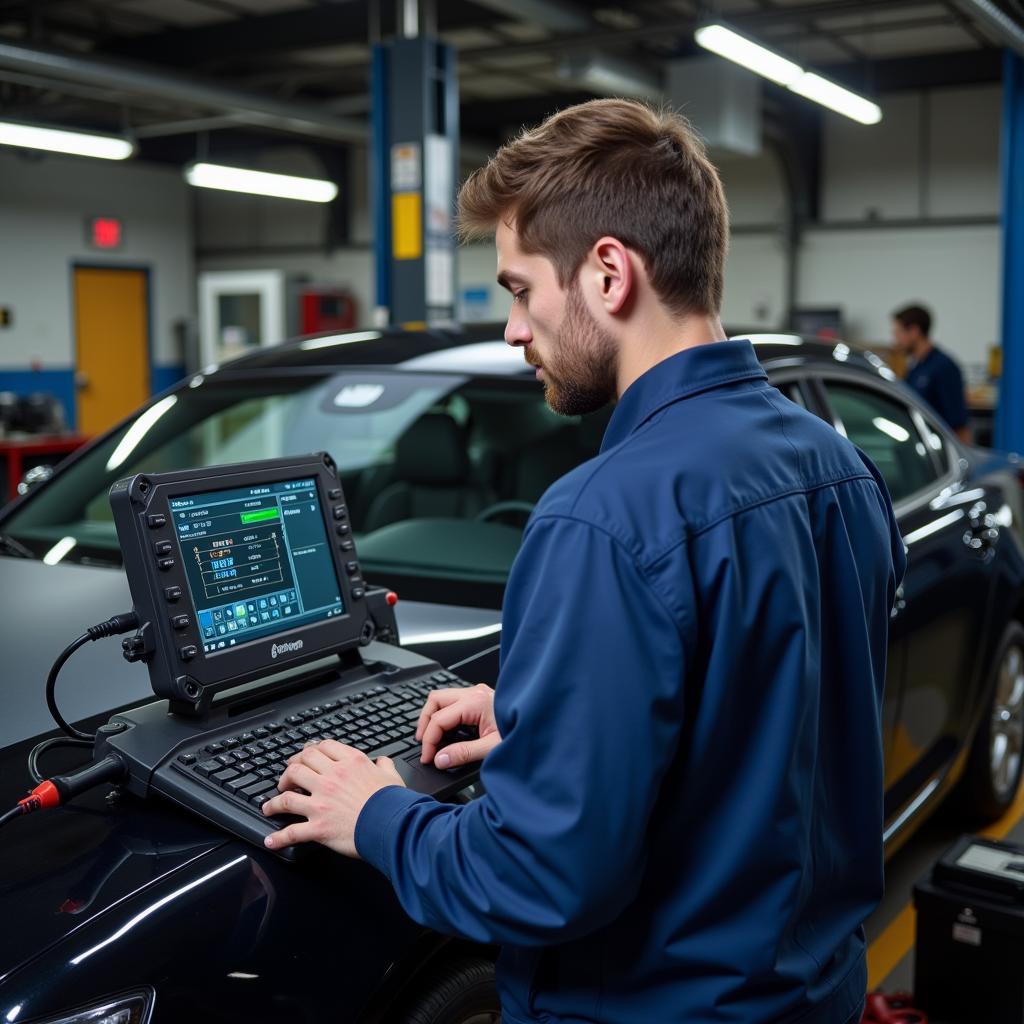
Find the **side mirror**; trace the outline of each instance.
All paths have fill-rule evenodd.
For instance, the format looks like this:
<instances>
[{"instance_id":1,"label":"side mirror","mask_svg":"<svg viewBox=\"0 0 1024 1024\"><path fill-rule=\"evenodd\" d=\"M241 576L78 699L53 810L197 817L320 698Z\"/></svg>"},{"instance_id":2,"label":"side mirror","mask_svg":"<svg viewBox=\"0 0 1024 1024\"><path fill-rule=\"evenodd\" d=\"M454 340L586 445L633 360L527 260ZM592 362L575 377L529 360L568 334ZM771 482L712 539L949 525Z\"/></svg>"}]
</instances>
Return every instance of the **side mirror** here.
<instances>
[{"instance_id":1,"label":"side mirror","mask_svg":"<svg viewBox=\"0 0 1024 1024\"><path fill-rule=\"evenodd\" d=\"M50 465L37 465L27 470L18 485L17 490L19 496L23 495L49 480L53 475L54 471L54 467Z\"/></svg>"}]
</instances>

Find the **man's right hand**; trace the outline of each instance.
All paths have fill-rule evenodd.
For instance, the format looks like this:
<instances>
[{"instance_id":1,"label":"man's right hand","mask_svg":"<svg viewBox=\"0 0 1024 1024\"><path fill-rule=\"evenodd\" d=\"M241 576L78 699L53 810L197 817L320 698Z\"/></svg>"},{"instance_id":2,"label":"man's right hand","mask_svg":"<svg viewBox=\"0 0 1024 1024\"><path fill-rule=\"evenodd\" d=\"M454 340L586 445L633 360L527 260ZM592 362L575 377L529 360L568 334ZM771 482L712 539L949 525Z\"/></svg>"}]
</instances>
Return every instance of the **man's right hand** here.
<instances>
[{"instance_id":1,"label":"man's right hand","mask_svg":"<svg viewBox=\"0 0 1024 1024\"><path fill-rule=\"evenodd\" d=\"M483 683L470 689L458 688L436 690L430 694L420 715L417 726L416 739L422 742L421 762L432 763L440 769L447 769L482 760L501 740L493 714L494 691ZM461 726L476 726L479 734L479 739L452 743L440 749L443 736Z\"/></svg>"}]
</instances>

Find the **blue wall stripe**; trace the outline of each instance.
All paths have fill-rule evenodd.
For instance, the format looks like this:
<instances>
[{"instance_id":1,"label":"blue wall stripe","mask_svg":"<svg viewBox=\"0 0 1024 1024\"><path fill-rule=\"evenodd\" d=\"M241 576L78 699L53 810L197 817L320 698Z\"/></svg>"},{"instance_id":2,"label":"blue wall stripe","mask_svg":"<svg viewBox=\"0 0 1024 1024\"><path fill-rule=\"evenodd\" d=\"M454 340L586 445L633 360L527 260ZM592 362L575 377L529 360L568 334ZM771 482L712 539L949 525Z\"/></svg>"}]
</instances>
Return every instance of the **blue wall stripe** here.
<instances>
[{"instance_id":1,"label":"blue wall stripe","mask_svg":"<svg viewBox=\"0 0 1024 1024\"><path fill-rule=\"evenodd\" d=\"M50 368L38 370L0 367L0 391L10 391L22 396L37 392L47 392L55 395L63 405L66 425L70 429L76 428L76 409L75 376L73 369ZM150 378L151 394L159 393L179 381L185 374L184 365L152 366Z\"/></svg>"},{"instance_id":2,"label":"blue wall stripe","mask_svg":"<svg viewBox=\"0 0 1024 1024\"><path fill-rule=\"evenodd\" d=\"M1002 289L1002 368L999 399L995 424L995 444L1000 449L1024 452L1024 286L1024 133L1024 59L1007 49L1004 56L1002 140L1002 230L1003 234Z\"/></svg>"}]
</instances>

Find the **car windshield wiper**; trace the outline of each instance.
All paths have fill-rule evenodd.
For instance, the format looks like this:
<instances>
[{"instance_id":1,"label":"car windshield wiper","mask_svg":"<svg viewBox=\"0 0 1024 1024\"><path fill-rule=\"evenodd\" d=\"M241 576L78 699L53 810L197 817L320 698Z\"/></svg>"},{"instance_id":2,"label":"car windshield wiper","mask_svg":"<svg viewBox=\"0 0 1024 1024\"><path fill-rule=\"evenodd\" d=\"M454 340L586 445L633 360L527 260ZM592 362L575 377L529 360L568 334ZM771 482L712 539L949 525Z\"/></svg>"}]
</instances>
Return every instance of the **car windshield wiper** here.
<instances>
[{"instance_id":1,"label":"car windshield wiper","mask_svg":"<svg viewBox=\"0 0 1024 1024\"><path fill-rule=\"evenodd\" d=\"M0 534L0 550L17 557L26 558L35 560L37 557L30 549L12 536L5 534Z\"/></svg>"}]
</instances>

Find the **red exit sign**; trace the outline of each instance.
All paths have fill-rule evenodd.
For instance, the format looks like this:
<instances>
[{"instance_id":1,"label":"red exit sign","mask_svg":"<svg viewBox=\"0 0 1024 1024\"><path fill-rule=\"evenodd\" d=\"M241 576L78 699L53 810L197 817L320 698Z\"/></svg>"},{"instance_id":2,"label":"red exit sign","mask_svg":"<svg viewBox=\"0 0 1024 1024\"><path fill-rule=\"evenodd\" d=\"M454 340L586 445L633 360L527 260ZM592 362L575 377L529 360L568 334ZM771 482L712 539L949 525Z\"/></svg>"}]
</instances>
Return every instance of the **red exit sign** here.
<instances>
[{"instance_id":1,"label":"red exit sign","mask_svg":"<svg viewBox=\"0 0 1024 1024\"><path fill-rule=\"evenodd\" d=\"M87 222L87 240L92 247L107 250L121 248L123 241L123 225L120 219L112 217L92 217Z\"/></svg>"}]
</instances>

